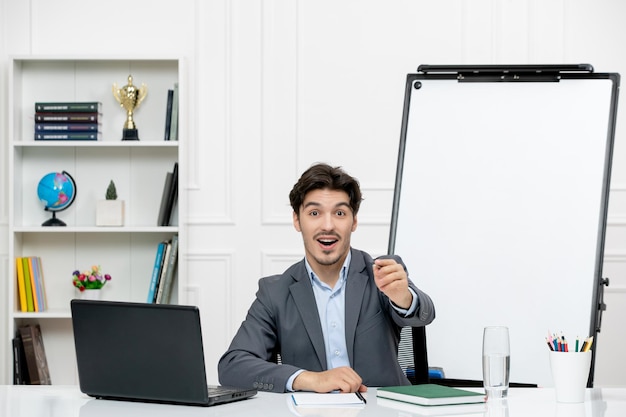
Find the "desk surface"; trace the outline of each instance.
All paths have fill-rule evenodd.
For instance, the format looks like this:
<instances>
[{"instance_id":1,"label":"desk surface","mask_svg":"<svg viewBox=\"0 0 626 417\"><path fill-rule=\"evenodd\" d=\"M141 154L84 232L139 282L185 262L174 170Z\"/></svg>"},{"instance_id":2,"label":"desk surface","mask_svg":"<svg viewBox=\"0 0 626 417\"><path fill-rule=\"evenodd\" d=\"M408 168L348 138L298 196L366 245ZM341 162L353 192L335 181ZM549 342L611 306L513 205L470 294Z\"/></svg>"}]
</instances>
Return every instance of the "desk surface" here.
<instances>
[{"instance_id":1,"label":"desk surface","mask_svg":"<svg viewBox=\"0 0 626 417\"><path fill-rule=\"evenodd\" d=\"M409 408L395 409L378 404L374 389L370 388L366 395L367 405L358 408L296 409L292 404L289 394L261 393L250 399L230 404L208 407L195 407L101 400L92 399L82 394L76 386L0 386L0 415L8 417L32 417L53 416L76 417L146 417L194 416L213 417L267 416L276 417L313 416L330 417L416 417L423 415ZM577 404L556 404L553 388L511 388L507 401L501 402L487 403L484 412L464 415L492 417L544 417L623 417L626 413L626 388L601 388L588 389L585 403Z\"/></svg>"}]
</instances>

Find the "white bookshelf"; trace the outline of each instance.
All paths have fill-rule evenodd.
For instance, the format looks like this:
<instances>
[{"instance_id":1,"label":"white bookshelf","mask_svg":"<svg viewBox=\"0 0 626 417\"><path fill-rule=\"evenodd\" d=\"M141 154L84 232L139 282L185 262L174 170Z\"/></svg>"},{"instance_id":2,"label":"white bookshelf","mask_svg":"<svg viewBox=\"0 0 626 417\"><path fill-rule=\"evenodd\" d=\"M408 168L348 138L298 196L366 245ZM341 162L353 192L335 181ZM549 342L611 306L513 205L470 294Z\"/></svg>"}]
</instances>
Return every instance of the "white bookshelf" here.
<instances>
[{"instance_id":1,"label":"white bookshelf","mask_svg":"<svg viewBox=\"0 0 626 417\"><path fill-rule=\"evenodd\" d=\"M104 287L102 299L110 300L146 302L157 244L178 234L180 239L179 261L184 250L184 228L178 226L178 213L183 211L185 197L180 178L183 174L180 165L185 138L185 86L183 60L171 57L143 58L119 57L93 58L24 56L11 58L9 74L9 250L8 293L7 308L9 340L13 338L18 326L25 323L37 323L41 326L47 358L53 384L77 384L77 379L69 300L80 297L70 280L73 270L84 270L95 264L101 265L104 272L112 275L112 281ZM102 141L34 141L34 102L99 101L103 104ZM51 217L37 198L37 184L46 173L68 171L76 181L76 199L68 209L55 214L68 225L63 227L42 227L42 223ZM15 257L41 256L48 310L37 313L20 312L15 266ZM133 116L139 132L140 141L121 141L122 130L126 115L112 94L113 82L120 88L126 84L130 73L136 86L147 85L148 94ZM103 199L110 180L115 182L118 198L125 201L125 224L120 227L96 227L96 201ZM172 227L156 227L166 172L172 171L175 162L179 162L179 184L178 205ZM179 141L164 141L167 92L177 81L180 93ZM185 263L179 262L178 273L172 293L172 302L182 302L181 280ZM13 357L7 358L8 381L12 381Z\"/></svg>"}]
</instances>

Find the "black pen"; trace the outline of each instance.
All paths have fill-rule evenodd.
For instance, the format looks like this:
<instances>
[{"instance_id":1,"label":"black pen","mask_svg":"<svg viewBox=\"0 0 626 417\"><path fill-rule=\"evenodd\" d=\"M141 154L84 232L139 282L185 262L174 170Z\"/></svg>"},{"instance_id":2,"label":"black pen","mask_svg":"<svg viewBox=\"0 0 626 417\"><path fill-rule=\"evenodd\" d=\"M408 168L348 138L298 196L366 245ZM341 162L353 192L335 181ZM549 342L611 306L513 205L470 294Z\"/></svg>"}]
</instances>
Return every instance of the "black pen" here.
<instances>
[{"instance_id":1,"label":"black pen","mask_svg":"<svg viewBox=\"0 0 626 417\"><path fill-rule=\"evenodd\" d=\"M366 399L364 397L361 393L361 392L358 391L356 392L355 393L360 400L365 404L367 403Z\"/></svg>"}]
</instances>

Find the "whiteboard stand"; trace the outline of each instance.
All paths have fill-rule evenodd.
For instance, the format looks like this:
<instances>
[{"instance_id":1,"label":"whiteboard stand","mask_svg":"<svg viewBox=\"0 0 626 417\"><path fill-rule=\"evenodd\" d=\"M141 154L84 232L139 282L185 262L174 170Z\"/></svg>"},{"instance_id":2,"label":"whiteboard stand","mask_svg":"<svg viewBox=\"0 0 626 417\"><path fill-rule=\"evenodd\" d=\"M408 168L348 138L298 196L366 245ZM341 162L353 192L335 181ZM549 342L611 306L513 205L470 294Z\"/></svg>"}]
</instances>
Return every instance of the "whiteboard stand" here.
<instances>
[{"instance_id":1,"label":"whiteboard stand","mask_svg":"<svg viewBox=\"0 0 626 417\"><path fill-rule=\"evenodd\" d=\"M455 66L421 65L416 73L407 75L388 252L399 254L406 263L412 280L434 299L437 317L425 330L427 351L425 362L443 368L447 379L482 382L482 329L488 325L507 325L511 333L511 381L524 385L552 386L546 341L547 332L563 333L572 345L576 337L594 336L594 349L597 345L604 305L603 290L608 283L602 271L611 168L620 77L618 73L596 73L590 64L573 65ZM595 348L587 385L593 387Z\"/></svg>"}]
</instances>

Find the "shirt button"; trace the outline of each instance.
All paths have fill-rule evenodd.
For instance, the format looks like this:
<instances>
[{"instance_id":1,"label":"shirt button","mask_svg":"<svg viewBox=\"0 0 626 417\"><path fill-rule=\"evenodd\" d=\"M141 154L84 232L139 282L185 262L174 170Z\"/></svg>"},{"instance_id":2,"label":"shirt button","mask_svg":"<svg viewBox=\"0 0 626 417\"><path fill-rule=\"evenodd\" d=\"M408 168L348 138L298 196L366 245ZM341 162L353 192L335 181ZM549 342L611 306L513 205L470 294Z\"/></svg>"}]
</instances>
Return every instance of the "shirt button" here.
<instances>
[{"instance_id":1,"label":"shirt button","mask_svg":"<svg viewBox=\"0 0 626 417\"><path fill-rule=\"evenodd\" d=\"M337 357L338 356L340 355L340 351L339 350L335 350L334 353Z\"/></svg>"}]
</instances>

